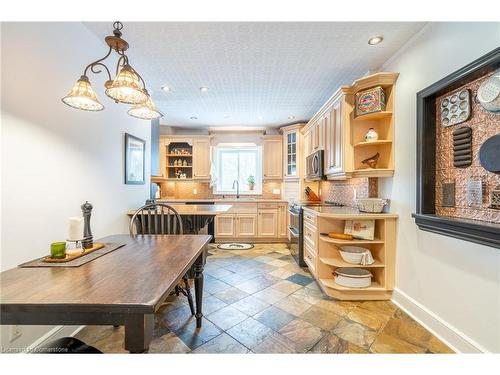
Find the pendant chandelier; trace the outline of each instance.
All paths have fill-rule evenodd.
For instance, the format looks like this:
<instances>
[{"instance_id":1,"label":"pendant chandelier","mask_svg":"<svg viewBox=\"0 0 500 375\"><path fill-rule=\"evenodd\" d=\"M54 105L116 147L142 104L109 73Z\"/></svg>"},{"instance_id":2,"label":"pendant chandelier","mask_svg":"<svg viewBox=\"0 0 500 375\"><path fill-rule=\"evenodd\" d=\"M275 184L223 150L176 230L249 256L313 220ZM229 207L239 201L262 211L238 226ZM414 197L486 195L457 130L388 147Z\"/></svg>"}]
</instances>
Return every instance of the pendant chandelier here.
<instances>
[{"instance_id":1,"label":"pendant chandelier","mask_svg":"<svg viewBox=\"0 0 500 375\"><path fill-rule=\"evenodd\" d=\"M146 88L145 82L138 72L129 64L129 60L125 53L129 46L127 42L121 38L122 34L120 30L124 27L120 21L113 24L114 29L112 35L106 37L105 41L109 47L109 50L105 56L87 65L82 75L78 80L70 91L62 100L66 105L77 109L91 111L99 111L104 109L91 85L87 74L89 70L95 74L101 73L104 69L107 73L108 79L105 83L105 94L117 103L130 104L134 106L127 113L134 117L146 120L156 119L164 116L155 106ZM103 61L107 59L111 54L114 49L119 56L116 68L116 77L112 79L110 71Z\"/></svg>"}]
</instances>

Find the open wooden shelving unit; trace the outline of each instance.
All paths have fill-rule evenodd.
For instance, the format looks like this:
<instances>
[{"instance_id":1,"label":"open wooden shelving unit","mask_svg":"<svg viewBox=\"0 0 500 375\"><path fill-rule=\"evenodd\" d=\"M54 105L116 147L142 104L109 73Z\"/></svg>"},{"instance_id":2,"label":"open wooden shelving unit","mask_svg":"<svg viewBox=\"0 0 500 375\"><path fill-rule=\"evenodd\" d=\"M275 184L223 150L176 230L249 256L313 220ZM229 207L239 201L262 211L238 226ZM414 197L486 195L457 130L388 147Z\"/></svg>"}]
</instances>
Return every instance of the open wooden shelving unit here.
<instances>
[{"instance_id":1,"label":"open wooden shelving unit","mask_svg":"<svg viewBox=\"0 0 500 375\"><path fill-rule=\"evenodd\" d=\"M332 232L343 233L346 220L352 219L363 220L375 220L375 240L348 240L334 239L324 235L318 234L318 242L315 269L315 276L322 290L331 297L341 300L387 300L391 298L395 280L395 236L397 215L387 214L375 214L377 215L355 216L343 215L318 216L318 233L327 233ZM373 274L371 286L366 288L350 288L339 285L334 281L333 272L338 267L351 267L367 269ZM375 261L372 265L357 265L348 263L343 260L338 250L343 245L359 246L369 248Z\"/></svg>"},{"instance_id":2,"label":"open wooden shelving unit","mask_svg":"<svg viewBox=\"0 0 500 375\"><path fill-rule=\"evenodd\" d=\"M378 73L371 76L364 77L356 81L349 89L349 95L346 95L347 108L349 108L350 112L348 117L350 133L350 145L353 151L353 168L352 177L389 177L394 175L394 126L395 86L399 73ZM384 111L355 116L356 101L355 97L357 92L363 91L378 86L384 89L386 101L386 107ZM376 154L380 153L377 168L367 168L360 162ZM365 135L371 127L378 133L379 139L373 142L365 142Z\"/></svg>"}]
</instances>

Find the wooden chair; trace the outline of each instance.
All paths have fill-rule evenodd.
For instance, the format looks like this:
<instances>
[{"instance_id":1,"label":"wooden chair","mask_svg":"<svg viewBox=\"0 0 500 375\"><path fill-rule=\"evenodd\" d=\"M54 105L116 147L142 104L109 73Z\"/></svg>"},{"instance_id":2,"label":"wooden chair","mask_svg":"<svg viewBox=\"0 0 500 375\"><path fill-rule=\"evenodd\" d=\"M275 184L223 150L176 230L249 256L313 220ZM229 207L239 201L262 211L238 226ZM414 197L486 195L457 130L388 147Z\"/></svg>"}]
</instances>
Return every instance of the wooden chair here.
<instances>
[{"instance_id":1,"label":"wooden chair","mask_svg":"<svg viewBox=\"0 0 500 375\"><path fill-rule=\"evenodd\" d=\"M181 217L175 209L167 204L157 202L144 205L136 210L130 221L129 230L131 236L142 234L157 235L168 234L183 234L183 227ZM182 294L187 297L192 315L195 315L194 305L188 280L188 274L183 276L184 287L178 284L175 288L174 293L178 296Z\"/></svg>"}]
</instances>

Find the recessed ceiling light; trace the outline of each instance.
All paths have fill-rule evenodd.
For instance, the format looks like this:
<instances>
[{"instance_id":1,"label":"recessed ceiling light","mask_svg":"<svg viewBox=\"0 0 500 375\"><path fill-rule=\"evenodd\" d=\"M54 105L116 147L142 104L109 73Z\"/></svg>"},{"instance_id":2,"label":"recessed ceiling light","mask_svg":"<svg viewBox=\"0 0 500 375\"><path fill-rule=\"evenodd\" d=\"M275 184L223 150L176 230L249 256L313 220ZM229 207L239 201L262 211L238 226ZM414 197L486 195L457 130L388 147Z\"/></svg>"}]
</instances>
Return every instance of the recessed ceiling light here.
<instances>
[{"instance_id":1,"label":"recessed ceiling light","mask_svg":"<svg viewBox=\"0 0 500 375\"><path fill-rule=\"evenodd\" d=\"M195 116L191 116L190 119L192 120L196 120L199 119Z\"/></svg>"},{"instance_id":2,"label":"recessed ceiling light","mask_svg":"<svg viewBox=\"0 0 500 375\"><path fill-rule=\"evenodd\" d=\"M257 118L258 120L262 120L263 118L263 116L258 116Z\"/></svg>"},{"instance_id":3,"label":"recessed ceiling light","mask_svg":"<svg viewBox=\"0 0 500 375\"><path fill-rule=\"evenodd\" d=\"M168 86L165 86L161 87L162 90L166 92L170 92L172 91L171 87Z\"/></svg>"},{"instance_id":4,"label":"recessed ceiling light","mask_svg":"<svg viewBox=\"0 0 500 375\"><path fill-rule=\"evenodd\" d=\"M287 119L291 120L295 119L295 116L291 115L287 117L289 118Z\"/></svg>"},{"instance_id":5,"label":"recessed ceiling light","mask_svg":"<svg viewBox=\"0 0 500 375\"><path fill-rule=\"evenodd\" d=\"M206 92L210 89L206 86L202 86L198 89L202 92Z\"/></svg>"},{"instance_id":6,"label":"recessed ceiling light","mask_svg":"<svg viewBox=\"0 0 500 375\"><path fill-rule=\"evenodd\" d=\"M377 36L373 37L368 40L368 44L371 45L376 45L382 42L383 41L383 37L381 36Z\"/></svg>"}]
</instances>

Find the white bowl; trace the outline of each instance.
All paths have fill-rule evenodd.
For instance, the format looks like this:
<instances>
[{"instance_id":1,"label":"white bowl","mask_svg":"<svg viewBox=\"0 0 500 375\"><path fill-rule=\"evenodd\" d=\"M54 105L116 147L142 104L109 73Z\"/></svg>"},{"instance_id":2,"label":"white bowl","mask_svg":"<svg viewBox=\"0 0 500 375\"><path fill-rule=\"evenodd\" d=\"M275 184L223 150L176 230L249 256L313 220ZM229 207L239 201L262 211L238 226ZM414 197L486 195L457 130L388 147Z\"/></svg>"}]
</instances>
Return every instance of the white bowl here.
<instances>
[{"instance_id":1,"label":"white bowl","mask_svg":"<svg viewBox=\"0 0 500 375\"><path fill-rule=\"evenodd\" d=\"M342 246L339 248L339 252L343 260L348 263L355 264L359 264L368 265L374 263L374 260L371 253L369 249L361 247L355 246Z\"/></svg>"},{"instance_id":2,"label":"white bowl","mask_svg":"<svg viewBox=\"0 0 500 375\"><path fill-rule=\"evenodd\" d=\"M333 272L334 278L336 283L342 286L353 288L365 288L371 286L371 279L373 276L370 271L360 268L341 267L343 268L338 268Z\"/></svg>"},{"instance_id":3,"label":"white bowl","mask_svg":"<svg viewBox=\"0 0 500 375\"><path fill-rule=\"evenodd\" d=\"M356 199L356 205L359 210L363 212L374 213L379 213L383 212L385 206L389 204L389 200L380 198L359 198L361 199Z\"/></svg>"}]
</instances>

